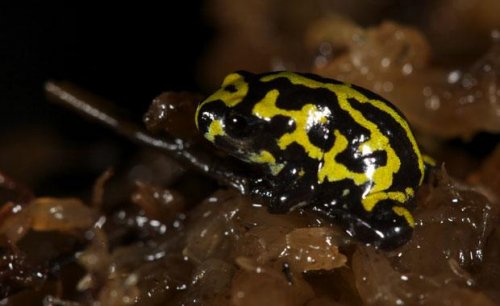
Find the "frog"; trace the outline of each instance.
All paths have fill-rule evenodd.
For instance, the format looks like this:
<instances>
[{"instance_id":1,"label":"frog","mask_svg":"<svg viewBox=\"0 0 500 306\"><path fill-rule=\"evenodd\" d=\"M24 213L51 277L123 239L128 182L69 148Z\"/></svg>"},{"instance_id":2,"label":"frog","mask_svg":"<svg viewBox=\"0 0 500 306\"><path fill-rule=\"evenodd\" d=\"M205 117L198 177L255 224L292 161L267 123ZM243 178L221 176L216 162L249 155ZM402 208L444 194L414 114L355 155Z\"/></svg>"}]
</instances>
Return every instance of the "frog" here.
<instances>
[{"instance_id":1,"label":"frog","mask_svg":"<svg viewBox=\"0 0 500 306\"><path fill-rule=\"evenodd\" d=\"M422 153L408 122L400 110L384 98L362 87L308 73L282 71L257 74L240 70L225 77L220 88L210 95L198 105L195 115L195 123L199 132L217 148L243 162L257 168L259 174L252 178L250 192L255 199L265 202L270 213L287 213L300 208L308 208L339 226L353 239L386 250L394 249L404 244L411 238L416 223L412 214L415 195L433 161Z\"/></svg>"}]
</instances>

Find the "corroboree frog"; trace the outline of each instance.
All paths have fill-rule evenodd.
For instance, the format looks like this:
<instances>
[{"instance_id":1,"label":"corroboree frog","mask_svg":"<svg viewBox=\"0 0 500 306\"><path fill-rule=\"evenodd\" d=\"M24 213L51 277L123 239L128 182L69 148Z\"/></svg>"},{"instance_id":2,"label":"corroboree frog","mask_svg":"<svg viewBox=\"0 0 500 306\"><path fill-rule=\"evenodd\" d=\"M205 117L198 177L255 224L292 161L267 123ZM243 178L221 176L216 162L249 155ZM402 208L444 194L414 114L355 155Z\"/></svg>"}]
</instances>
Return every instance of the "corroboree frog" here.
<instances>
[{"instance_id":1,"label":"corroboree frog","mask_svg":"<svg viewBox=\"0 0 500 306\"><path fill-rule=\"evenodd\" d=\"M199 105L196 114L196 125L201 133L219 148L245 162L258 165L262 168L262 175L252 182L251 194L267 201L270 213L283 213L305 206L329 218L344 228L348 234L363 242L387 249L402 245L410 238L414 225L414 220L411 214L411 200L424 178L427 165L407 121L398 109L383 98L363 88L310 74L279 72L260 74L238 72L226 76L221 88L210 96Z\"/></svg>"}]
</instances>

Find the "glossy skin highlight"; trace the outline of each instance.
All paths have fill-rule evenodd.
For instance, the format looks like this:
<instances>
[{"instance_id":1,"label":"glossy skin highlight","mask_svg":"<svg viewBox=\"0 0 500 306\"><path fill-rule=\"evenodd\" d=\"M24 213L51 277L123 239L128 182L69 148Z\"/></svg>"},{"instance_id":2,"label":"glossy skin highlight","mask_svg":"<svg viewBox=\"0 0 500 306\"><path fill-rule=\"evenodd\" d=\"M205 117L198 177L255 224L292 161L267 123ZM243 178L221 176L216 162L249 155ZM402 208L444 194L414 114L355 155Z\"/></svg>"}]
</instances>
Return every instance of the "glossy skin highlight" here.
<instances>
[{"instance_id":1,"label":"glossy skin highlight","mask_svg":"<svg viewBox=\"0 0 500 306\"><path fill-rule=\"evenodd\" d=\"M262 175L253 181L252 194L267 201L270 212L283 213L305 205L330 218L343 227L347 233L359 240L386 249L398 247L410 238L414 224L409 204L424 177L426 164L406 119L392 104L366 89L310 74L279 72L256 75L245 71L227 75L220 89L199 104L196 114L196 123L199 130L210 141L221 149L243 161L263 167Z\"/></svg>"}]
</instances>

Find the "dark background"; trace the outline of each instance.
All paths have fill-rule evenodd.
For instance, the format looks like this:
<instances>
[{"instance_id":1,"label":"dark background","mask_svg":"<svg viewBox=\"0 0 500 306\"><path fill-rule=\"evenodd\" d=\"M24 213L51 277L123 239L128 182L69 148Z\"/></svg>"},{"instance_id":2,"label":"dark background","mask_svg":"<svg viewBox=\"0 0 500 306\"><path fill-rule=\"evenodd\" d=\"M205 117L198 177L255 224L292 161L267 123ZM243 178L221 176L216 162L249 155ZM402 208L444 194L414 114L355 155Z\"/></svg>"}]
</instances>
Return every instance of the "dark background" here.
<instances>
[{"instance_id":1,"label":"dark background","mask_svg":"<svg viewBox=\"0 0 500 306\"><path fill-rule=\"evenodd\" d=\"M47 120L54 115L54 108L44 103L42 94L43 83L50 78L68 80L116 100L120 103L138 109L144 108L152 97L166 89L189 90L197 89L195 71L198 59L203 52L209 37L209 32L204 23L201 1L165 1L158 5L139 6L133 4L105 7L91 3L73 6L49 4L16 7L5 3L0 5L0 83L2 128L10 128L13 124Z\"/></svg>"},{"instance_id":2,"label":"dark background","mask_svg":"<svg viewBox=\"0 0 500 306\"><path fill-rule=\"evenodd\" d=\"M10 153L0 154L0 169L15 178L23 180L38 193L71 193L90 184L97 175L104 170L107 164L116 162L137 148L109 131L82 118L77 114L50 103L45 99L43 91L44 82L50 79L70 81L113 101L129 111L139 121L152 99L163 91L172 90L200 91L196 73L199 60L206 48L213 32L206 25L206 14L201 1L164 1L159 4L117 4L110 6L85 1L73 5L51 2L36 2L29 5L14 5L12 1L1 1L0 6L0 152L9 152L8 147L18 146L15 158ZM47 131L64 140L62 146L47 148L53 154L59 154L60 163L45 167L49 173L41 180L31 180L29 176L30 167L39 167L36 152L44 146L42 134L38 143L32 139ZM85 151L94 145L108 142L117 156L95 163L85 160ZM82 173L74 164L85 167L87 162L90 166Z\"/></svg>"}]
</instances>

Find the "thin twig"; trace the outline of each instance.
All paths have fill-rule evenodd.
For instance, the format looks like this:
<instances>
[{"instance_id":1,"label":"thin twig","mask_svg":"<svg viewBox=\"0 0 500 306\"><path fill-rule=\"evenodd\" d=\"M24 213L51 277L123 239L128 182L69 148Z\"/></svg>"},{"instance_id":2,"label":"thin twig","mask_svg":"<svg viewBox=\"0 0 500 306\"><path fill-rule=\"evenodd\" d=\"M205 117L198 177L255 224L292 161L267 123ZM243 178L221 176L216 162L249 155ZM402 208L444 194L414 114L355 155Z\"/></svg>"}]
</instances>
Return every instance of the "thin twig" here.
<instances>
[{"instance_id":1,"label":"thin twig","mask_svg":"<svg viewBox=\"0 0 500 306\"><path fill-rule=\"evenodd\" d=\"M243 194L247 194L249 190L248 182L248 178L242 166L228 161L222 161L211 154L198 149L181 139L177 138L169 139L153 135L120 114L120 111L111 103L85 90L67 82L48 81L45 86L45 90L49 99L52 101L70 108L87 117L113 129L116 132L139 144L154 148L166 153L183 164L193 168L219 181L224 184L237 189Z\"/></svg>"}]
</instances>

